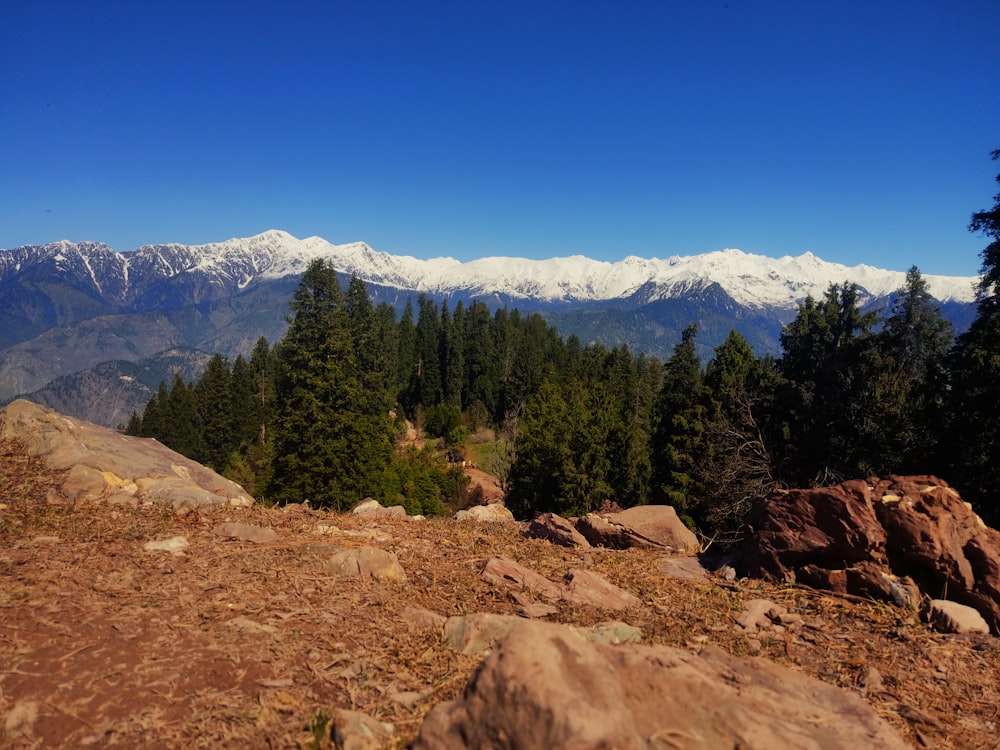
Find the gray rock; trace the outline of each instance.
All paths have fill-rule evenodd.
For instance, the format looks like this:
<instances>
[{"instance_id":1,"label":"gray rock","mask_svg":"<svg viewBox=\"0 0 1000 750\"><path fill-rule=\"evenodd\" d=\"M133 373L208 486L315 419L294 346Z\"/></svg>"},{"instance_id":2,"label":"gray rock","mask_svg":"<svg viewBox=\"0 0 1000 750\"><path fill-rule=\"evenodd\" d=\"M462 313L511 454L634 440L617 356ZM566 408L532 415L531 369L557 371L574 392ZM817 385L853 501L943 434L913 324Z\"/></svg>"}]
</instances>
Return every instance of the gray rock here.
<instances>
[{"instance_id":1,"label":"gray rock","mask_svg":"<svg viewBox=\"0 0 1000 750\"><path fill-rule=\"evenodd\" d=\"M988 634L990 630L989 626L981 614L974 608L951 601L937 599L929 602L928 619L935 628L945 633L975 633Z\"/></svg>"},{"instance_id":2,"label":"gray rock","mask_svg":"<svg viewBox=\"0 0 1000 750\"><path fill-rule=\"evenodd\" d=\"M406 575L395 554L381 549L366 546L355 549L348 549L340 550L331 554L327 566L330 572L334 577L344 580L373 579L406 582Z\"/></svg>"},{"instance_id":3,"label":"gray rock","mask_svg":"<svg viewBox=\"0 0 1000 750\"><path fill-rule=\"evenodd\" d=\"M227 522L217 525L213 530L215 534L226 538L257 543L265 543L277 541L279 536L273 529L254 526L238 522Z\"/></svg>"},{"instance_id":4,"label":"gray rock","mask_svg":"<svg viewBox=\"0 0 1000 750\"><path fill-rule=\"evenodd\" d=\"M499 503L475 506L457 512L454 516L454 520L463 521L492 522L512 522L515 520L512 513L503 505Z\"/></svg>"},{"instance_id":5,"label":"gray rock","mask_svg":"<svg viewBox=\"0 0 1000 750\"><path fill-rule=\"evenodd\" d=\"M228 504L234 500L239 504L250 504L252 500L242 487L222 477L215 472L167 448L155 440L125 436L113 430L59 414L52 410L19 398L0 411L0 437L16 439L50 469L67 472L59 491L65 499L76 502L147 503L165 503L180 512L206 505Z\"/></svg>"}]
</instances>

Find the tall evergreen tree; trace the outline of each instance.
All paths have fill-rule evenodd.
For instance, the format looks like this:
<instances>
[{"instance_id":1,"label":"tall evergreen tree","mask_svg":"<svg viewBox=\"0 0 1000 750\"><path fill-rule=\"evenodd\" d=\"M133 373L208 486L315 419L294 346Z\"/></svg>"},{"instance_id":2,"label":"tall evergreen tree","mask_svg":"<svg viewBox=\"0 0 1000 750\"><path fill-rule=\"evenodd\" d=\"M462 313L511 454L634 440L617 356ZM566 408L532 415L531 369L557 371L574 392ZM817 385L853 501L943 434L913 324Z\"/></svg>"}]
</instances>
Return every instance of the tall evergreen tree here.
<instances>
[{"instance_id":1,"label":"tall evergreen tree","mask_svg":"<svg viewBox=\"0 0 1000 750\"><path fill-rule=\"evenodd\" d=\"M1000 484L1000 191L992 208L973 213L969 227L970 231L981 233L991 241L981 253L982 262L976 316L969 329L960 336L950 357L953 396L950 400L949 438L952 481L985 519L994 526L1000 525L1000 501L996 492ZM1000 149L992 153L993 160L1000 159Z\"/></svg>"},{"instance_id":2,"label":"tall evergreen tree","mask_svg":"<svg viewBox=\"0 0 1000 750\"><path fill-rule=\"evenodd\" d=\"M379 494L383 488L383 471L391 456L389 413L371 413L349 331L348 315L333 265L320 259L309 264L290 306L293 316L281 348L277 383L273 493L280 501L308 501L316 505L343 510L370 494Z\"/></svg>"},{"instance_id":3,"label":"tall evergreen tree","mask_svg":"<svg viewBox=\"0 0 1000 750\"><path fill-rule=\"evenodd\" d=\"M223 471L231 453L238 448L239 444L236 428L232 376L228 362L224 356L216 354L210 360L203 375L195 385L193 390L202 432L201 445L203 463L219 472Z\"/></svg>"},{"instance_id":4,"label":"tall evergreen tree","mask_svg":"<svg viewBox=\"0 0 1000 750\"><path fill-rule=\"evenodd\" d=\"M701 520L705 496L698 480L697 464L704 449L705 414L703 377L695 346L697 326L692 324L683 331L681 342L676 345L672 357L665 363L663 383L656 409L656 428L653 439L654 494L659 498L674 506L680 516L693 526Z\"/></svg>"},{"instance_id":5,"label":"tall evergreen tree","mask_svg":"<svg viewBox=\"0 0 1000 750\"><path fill-rule=\"evenodd\" d=\"M878 320L878 311L863 312L858 285L846 282L842 285L831 285L822 301L817 304L810 296L800 307L796 319L783 329L781 336L783 352L779 367L788 384L780 398L787 434L781 453L781 478L791 484L826 484L863 474L862 430L866 416L863 399L858 397L868 376L864 361L872 343L872 330Z\"/></svg>"},{"instance_id":6,"label":"tall evergreen tree","mask_svg":"<svg viewBox=\"0 0 1000 750\"><path fill-rule=\"evenodd\" d=\"M868 428L863 435L865 463L872 474L901 473L937 473L943 469L939 456L941 401L945 394L945 361L952 339L951 326L930 294L927 282L915 266L908 270L904 287L898 291L882 330L876 337L866 360L869 371L860 398L867 398Z\"/></svg>"}]
</instances>

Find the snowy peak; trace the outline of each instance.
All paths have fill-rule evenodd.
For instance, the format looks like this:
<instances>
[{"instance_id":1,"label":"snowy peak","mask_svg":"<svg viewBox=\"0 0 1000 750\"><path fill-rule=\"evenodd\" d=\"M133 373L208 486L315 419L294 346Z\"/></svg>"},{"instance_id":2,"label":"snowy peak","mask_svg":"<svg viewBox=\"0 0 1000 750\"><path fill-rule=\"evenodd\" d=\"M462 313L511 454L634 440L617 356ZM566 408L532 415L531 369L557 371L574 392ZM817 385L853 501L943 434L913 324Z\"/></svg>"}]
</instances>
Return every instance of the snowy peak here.
<instances>
[{"instance_id":1,"label":"snowy peak","mask_svg":"<svg viewBox=\"0 0 1000 750\"><path fill-rule=\"evenodd\" d=\"M732 249L661 259L630 256L614 263L576 256L536 260L512 257L487 257L463 263L451 258L420 259L380 252L361 242L335 245L320 237L301 239L281 230L270 230L254 236L201 245L157 244L120 254L99 243L66 241L0 252L0 281L39 266L88 281L97 292L117 299L140 295L141 290L166 279L189 281L222 294L242 290L258 282L298 275L316 258L328 258L338 271L381 285L428 294L497 297L552 303L623 299L639 294L646 302L680 296L718 284L737 304L752 308L795 308L806 296L821 297L832 283L856 282L868 298L881 298L903 287L905 272L879 269L864 264L851 267L824 261L810 252L776 259ZM932 294L941 301L974 302L975 277L925 276Z\"/></svg>"}]
</instances>

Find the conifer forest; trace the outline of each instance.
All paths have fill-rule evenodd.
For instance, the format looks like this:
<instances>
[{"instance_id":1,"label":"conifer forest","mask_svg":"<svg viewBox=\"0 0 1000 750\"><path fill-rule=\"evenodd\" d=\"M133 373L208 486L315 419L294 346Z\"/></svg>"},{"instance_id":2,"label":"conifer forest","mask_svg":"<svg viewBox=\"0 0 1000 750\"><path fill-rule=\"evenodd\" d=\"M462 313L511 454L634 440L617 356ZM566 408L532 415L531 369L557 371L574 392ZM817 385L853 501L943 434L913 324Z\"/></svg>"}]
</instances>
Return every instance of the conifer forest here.
<instances>
[{"instance_id":1,"label":"conifer forest","mask_svg":"<svg viewBox=\"0 0 1000 750\"><path fill-rule=\"evenodd\" d=\"M328 260L311 263L292 300L287 333L279 343L259 339L249 358L214 356L198 381L163 383L141 414L133 414L126 432L153 438L239 482L258 498L273 503L303 502L344 511L367 496L414 513L437 514L474 502L461 462L468 458L499 478L516 518L549 511L569 516L584 514L612 501L623 507L649 503L672 504L684 520L708 539L731 539L752 499L775 488L817 485L888 474L932 474L946 479L993 526L1000 522L1000 193L991 209L973 213L969 229L986 237L975 321L956 338L914 266L889 309L864 311L855 284L832 285L821 299L806 298L782 333L780 358L758 357L739 333L731 333L706 364L696 356L697 325L693 320L666 360L562 337L537 314L418 298L400 310L373 303L357 277L343 285ZM405 440L408 420L426 441Z\"/></svg>"}]
</instances>

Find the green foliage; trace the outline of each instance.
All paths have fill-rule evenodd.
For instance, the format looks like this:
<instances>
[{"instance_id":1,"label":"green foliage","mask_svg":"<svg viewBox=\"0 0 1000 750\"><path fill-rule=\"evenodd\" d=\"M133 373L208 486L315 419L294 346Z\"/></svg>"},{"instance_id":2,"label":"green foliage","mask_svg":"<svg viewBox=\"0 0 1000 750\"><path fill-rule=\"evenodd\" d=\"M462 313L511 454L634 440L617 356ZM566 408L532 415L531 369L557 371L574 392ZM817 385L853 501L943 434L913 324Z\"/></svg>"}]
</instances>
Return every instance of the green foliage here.
<instances>
[{"instance_id":1,"label":"green foliage","mask_svg":"<svg viewBox=\"0 0 1000 750\"><path fill-rule=\"evenodd\" d=\"M969 228L972 232L980 232L991 240L981 254L982 264L976 317L970 327L958 340L949 358L951 381L950 397L947 401L947 427L950 480L975 507L988 523L1000 526L1000 501L996 492L1000 484L1000 358L1000 193L997 193L993 208L973 213ZM1000 159L1000 149L992 153L993 159Z\"/></svg>"},{"instance_id":2,"label":"green foliage","mask_svg":"<svg viewBox=\"0 0 1000 750\"><path fill-rule=\"evenodd\" d=\"M783 330L781 337L784 352L778 368L786 383L778 401L788 438L779 457L780 473L792 483L800 485L824 484L864 474L862 447L864 443L867 414L856 394L863 392L869 374L865 361L874 343L872 330L878 321L878 311L862 312L857 284L845 284L831 285L822 301L817 303L810 297L801 305L796 319Z\"/></svg>"},{"instance_id":3,"label":"green foliage","mask_svg":"<svg viewBox=\"0 0 1000 750\"><path fill-rule=\"evenodd\" d=\"M455 403L441 403L425 411L424 426L426 433L429 437L438 437L443 439L447 446L456 446L463 442L468 433L464 425L460 408Z\"/></svg>"},{"instance_id":4,"label":"green foliage","mask_svg":"<svg viewBox=\"0 0 1000 750\"><path fill-rule=\"evenodd\" d=\"M384 396L360 367L350 335L348 312L332 264L318 259L310 264L290 305L294 316L279 351L274 434L275 452L271 494L281 502L306 502L343 511L366 496L381 494L384 469L390 458L392 426Z\"/></svg>"}]
</instances>

